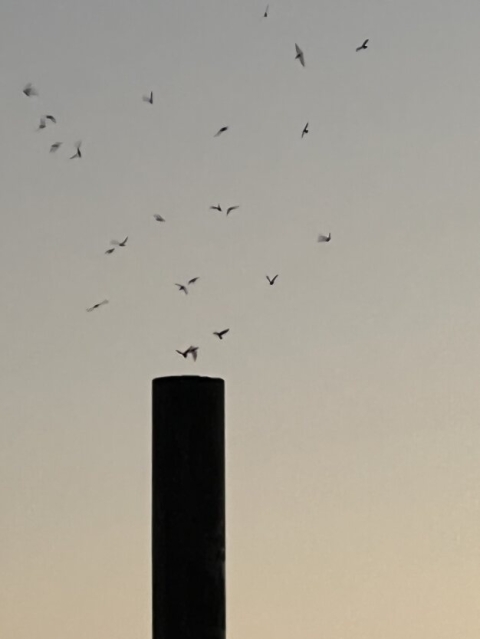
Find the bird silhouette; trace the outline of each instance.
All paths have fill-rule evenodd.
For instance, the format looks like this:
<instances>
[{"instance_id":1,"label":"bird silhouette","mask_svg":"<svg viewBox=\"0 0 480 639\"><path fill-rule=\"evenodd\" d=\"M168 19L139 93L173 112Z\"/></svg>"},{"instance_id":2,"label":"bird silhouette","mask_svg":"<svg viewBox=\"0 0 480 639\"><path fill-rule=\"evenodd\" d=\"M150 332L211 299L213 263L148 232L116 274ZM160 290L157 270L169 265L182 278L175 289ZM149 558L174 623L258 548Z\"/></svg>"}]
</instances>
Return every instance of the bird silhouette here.
<instances>
[{"instance_id":1,"label":"bird silhouette","mask_svg":"<svg viewBox=\"0 0 480 639\"><path fill-rule=\"evenodd\" d=\"M151 90L150 95L144 95L142 99L143 99L144 102L149 102L147 103L153 104L153 90L152 92Z\"/></svg>"},{"instance_id":2,"label":"bird silhouette","mask_svg":"<svg viewBox=\"0 0 480 639\"><path fill-rule=\"evenodd\" d=\"M59 149L62 144L62 142L57 142L53 144L52 144L50 148L50 153L54 153L55 152Z\"/></svg>"},{"instance_id":3,"label":"bird silhouette","mask_svg":"<svg viewBox=\"0 0 480 639\"><path fill-rule=\"evenodd\" d=\"M360 46L356 48L356 52L358 52L362 50L366 50L368 48L367 45L369 41L369 39L366 39L361 46Z\"/></svg>"},{"instance_id":4,"label":"bird silhouette","mask_svg":"<svg viewBox=\"0 0 480 639\"><path fill-rule=\"evenodd\" d=\"M111 243L113 245L120 247L125 247L128 239L128 235L122 242L120 242L116 240L112 240Z\"/></svg>"},{"instance_id":5,"label":"bird silhouette","mask_svg":"<svg viewBox=\"0 0 480 639\"><path fill-rule=\"evenodd\" d=\"M268 17L269 5L267 5L265 11L263 18L264 16L264 18Z\"/></svg>"},{"instance_id":6,"label":"bird silhouette","mask_svg":"<svg viewBox=\"0 0 480 639\"><path fill-rule=\"evenodd\" d=\"M271 279L270 279L268 275L266 277L270 285L272 285L274 284L276 279L278 278L278 274Z\"/></svg>"},{"instance_id":7,"label":"bird silhouette","mask_svg":"<svg viewBox=\"0 0 480 639\"><path fill-rule=\"evenodd\" d=\"M106 299L99 303L98 303L91 307L87 309L86 308L87 312L90 312L96 309L105 304L108 304L108 300Z\"/></svg>"},{"instance_id":8,"label":"bird silhouette","mask_svg":"<svg viewBox=\"0 0 480 639\"><path fill-rule=\"evenodd\" d=\"M190 285L195 283L195 282L199 280L199 277L195 277L191 279L187 282L187 285Z\"/></svg>"},{"instance_id":9,"label":"bird silhouette","mask_svg":"<svg viewBox=\"0 0 480 639\"><path fill-rule=\"evenodd\" d=\"M189 354L191 354L195 362L196 360L199 347L190 346L189 348L188 348L184 351L176 350L176 352L183 356L186 360Z\"/></svg>"},{"instance_id":10,"label":"bird silhouette","mask_svg":"<svg viewBox=\"0 0 480 639\"><path fill-rule=\"evenodd\" d=\"M309 133L308 127L309 125L308 121L304 128L302 132L301 138L303 139L304 135L308 133Z\"/></svg>"},{"instance_id":11,"label":"bird silhouette","mask_svg":"<svg viewBox=\"0 0 480 639\"><path fill-rule=\"evenodd\" d=\"M226 214L227 216L233 211L239 208L239 205L235 205L237 206L233 206L229 207L226 211Z\"/></svg>"},{"instance_id":12,"label":"bird silhouette","mask_svg":"<svg viewBox=\"0 0 480 639\"><path fill-rule=\"evenodd\" d=\"M227 131L229 127L227 126L223 126L225 127L220 128L216 134L215 133L214 137L218 137L219 136L223 133Z\"/></svg>"},{"instance_id":13,"label":"bird silhouette","mask_svg":"<svg viewBox=\"0 0 480 639\"><path fill-rule=\"evenodd\" d=\"M230 329L228 328L221 331L212 333L215 335L221 340L222 340L224 335L228 333Z\"/></svg>"},{"instance_id":14,"label":"bird silhouette","mask_svg":"<svg viewBox=\"0 0 480 639\"><path fill-rule=\"evenodd\" d=\"M115 250L115 248L112 248L107 250L106 249L105 254L112 254Z\"/></svg>"},{"instance_id":15,"label":"bird silhouette","mask_svg":"<svg viewBox=\"0 0 480 639\"><path fill-rule=\"evenodd\" d=\"M45 118L50 121L54 124L58 123L57 122L56 118L54 116L50 115L46 115Z\"/></svg>"},{"instance_id":16,"label":"bird silhouette","mask_svg":"<svg viewBox=\"0 0 480 639\"><path fill-rule=\"evenodd\" d=\"M186 295L188 294L188 290L186 286L181 284L176 283L175 285L179 288L179 291L183 291Z\"/></svg>"},{"instance_id":17,"label":"bird silhouette","mask_svg":"<svg viewBox=\"0 0 480 639\"><path fill-rule=\"evenodd\" d=\"M27 97L36 96L38 96L38 93L31 83L29 83L24 87L23 92Z\"/></svg>"},{"instance_id":18,"label":"bird silhouette","mask_svg":"<svg viewBox=\"0 0 480 639\"><path fill-rule=\"evenodd\" d=\"M295 59L298 59L304 68L305 66L304 54L303 52L297 44L295 44L296 51L296 55Z\"/></svg>"},{"instance_id":19,"label":"bird silhouette","mask_svg":"<svg viewBox=\"0 0 480 639\"><path fill-rule=\"evenodd\" d=\"M210 209L214 210L218 210L220 213L222 210L220 204L217 206L210 206Z\"/></svg>"},{"instance_id":20,"label":"bird silhouette","mask_svg":"<svg viewBox=\"0 0 480 639\"><path fill-rule=\"evenodd\" d=\"M154 217L155 220L159 222L164 222L165 220L161 215L157 214L155 214Z\"/></svg>"},{"instance_id":21,"label":"bird silhouette","mask_svg":"<svg viewBox=\"0 0 480 639\"><path fill-rule=\"evenodd\" d=\"M318 242L329 242L331 239L331 233L329 233L328 236L321 234L318 237Z\"/></svg>"},{"instance_id":22,"label":"bird silhouette","mask_svg":"<svg viewBox=\"0 0 480 639\"><path fill-rule=\"evenodd\" d=\"M82 156L81 150L80 149L81 145L81 141L78 141L75 145L77 151L74 155L70 157L70 159L81 158Z\"/></svg>"}]
</instances>

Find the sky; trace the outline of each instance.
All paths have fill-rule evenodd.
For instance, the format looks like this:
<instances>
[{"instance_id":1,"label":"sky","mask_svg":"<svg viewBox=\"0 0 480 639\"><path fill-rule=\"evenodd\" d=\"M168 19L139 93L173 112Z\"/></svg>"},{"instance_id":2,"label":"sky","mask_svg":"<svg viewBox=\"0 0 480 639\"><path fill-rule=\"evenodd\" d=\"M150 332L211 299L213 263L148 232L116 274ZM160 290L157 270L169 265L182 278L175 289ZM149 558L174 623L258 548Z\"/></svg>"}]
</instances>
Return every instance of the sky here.
<instances>
[{"instance_id":1,"label":"sky","mask_svg":"<svg viewBox=\"0 0 480 639\"><path fill-rule=\"evenodd\" d=\"M469 0L455 3L444 0L271 0L268 19L260 0L3 0L0 10L0 173L1 187L0 282L1 304L0 341L0 628L7 639L143 639L151 637L150 507L151 493L151 379L165 375L200 374L226 379L227 494L227 634L230 639L319 639L477 639L480 632L479 374L480 168L479 3ZM199 345L198 361L184 360L174 350ZM127 245L106 256L111 240L129 236ZM174 286L198 275L187 297ZM41 115L53 114L58 122L37 131ZM209 206L241 206L228 217ZM305 69L295 59L295 42L305 51ZM76 140L82 140L82 158L70 161ZM31 81L39 96L27 98L21 90ZM89 314L84 310L105 298L110 303ZM330 232L331 243L318 244L317 234ZM221 343L211 332L231 328ZM64 143L55 155L48 150L57 140ZM141 101L152 90L154 105ZM368 37L368 50L354 51ZM274 287L265 279L278 273Z\"/></svg>"}]
</instances>

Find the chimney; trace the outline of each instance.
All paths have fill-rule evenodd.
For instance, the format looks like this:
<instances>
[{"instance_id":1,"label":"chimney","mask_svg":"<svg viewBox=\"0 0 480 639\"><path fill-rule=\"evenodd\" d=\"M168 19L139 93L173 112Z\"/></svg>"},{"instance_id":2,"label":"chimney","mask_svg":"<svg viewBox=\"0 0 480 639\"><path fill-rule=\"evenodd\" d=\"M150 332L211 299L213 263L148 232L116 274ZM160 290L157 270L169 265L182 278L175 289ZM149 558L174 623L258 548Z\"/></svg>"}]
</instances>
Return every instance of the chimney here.
<instances>
[{"instance_id":1,"label":"chimney","mask_svg":"<svg viewBox=\"0 0 480 639\"><path fill-rule=\"evenodd\" d=\"M152 383L152 551L153 639L225 639L226 623L225 559L225 469L224 380L197 376L155 378Z\"/></svg>"}]
</instances>

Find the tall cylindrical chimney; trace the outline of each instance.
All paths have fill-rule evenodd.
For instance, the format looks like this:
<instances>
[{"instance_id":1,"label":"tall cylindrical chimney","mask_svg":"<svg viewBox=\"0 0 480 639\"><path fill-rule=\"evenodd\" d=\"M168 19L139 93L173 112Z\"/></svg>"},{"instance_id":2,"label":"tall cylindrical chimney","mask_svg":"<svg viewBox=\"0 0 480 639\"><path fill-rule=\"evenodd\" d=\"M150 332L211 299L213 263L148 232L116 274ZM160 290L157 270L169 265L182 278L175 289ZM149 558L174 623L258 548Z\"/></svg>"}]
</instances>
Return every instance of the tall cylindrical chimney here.
<instances>
[{"instance_id":1,"label":"tall cylindrical chimney","mask_svg":"<svg viewBox=\"0 0 480 639\"><path fill-rule=\"evenodd\" d=\"M153 639L225 639L226 617L225 572L225 475L224 380L195 376L155 378L152 383L152 515Z\"/></svg>"}]
</instances>

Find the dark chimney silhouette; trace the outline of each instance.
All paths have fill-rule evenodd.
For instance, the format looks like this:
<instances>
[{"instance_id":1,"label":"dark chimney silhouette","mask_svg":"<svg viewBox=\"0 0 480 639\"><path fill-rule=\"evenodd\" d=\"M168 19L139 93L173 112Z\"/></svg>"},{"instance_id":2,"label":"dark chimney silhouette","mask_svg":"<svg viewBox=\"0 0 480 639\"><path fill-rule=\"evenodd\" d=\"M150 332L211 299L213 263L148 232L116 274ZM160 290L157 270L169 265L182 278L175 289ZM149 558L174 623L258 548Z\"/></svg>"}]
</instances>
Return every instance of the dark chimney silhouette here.
<instances>
[{"instance_id":1,"label":"dark chimney silhouette","mask_svg":"<svg viewBox=\"0 0 480 639\"><path fill-rule=\"evenodd\" d=\"M225 565L225 473L224 380L195 376L155 378L152 383L152 559L153 639L225 639L226 621Z\"/></svg>"}]
</instances>

